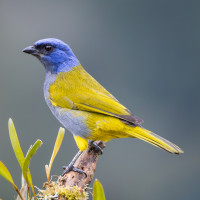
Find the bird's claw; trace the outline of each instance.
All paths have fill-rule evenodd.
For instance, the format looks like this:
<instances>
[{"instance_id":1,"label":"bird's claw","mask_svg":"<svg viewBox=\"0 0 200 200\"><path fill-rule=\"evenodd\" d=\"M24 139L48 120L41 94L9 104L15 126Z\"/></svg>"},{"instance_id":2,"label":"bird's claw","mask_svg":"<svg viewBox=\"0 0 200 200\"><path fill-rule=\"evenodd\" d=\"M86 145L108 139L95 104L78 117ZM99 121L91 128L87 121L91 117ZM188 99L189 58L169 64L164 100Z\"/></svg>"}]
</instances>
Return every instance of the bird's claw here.
<instances>
[{"instance_id":1,"label":"bird's claw","mask_svg":"<svg viewBox=\"0 0 200 200\"><path fill-rule=\"evenodd\" d=\"M87 173L82 170L77 168L72 165L67 165L69 166L63 166L64 172L63 170L62 176L65 176L63 175L71 171L77 172L81 174L84 174L87 178Z\"/></svg>"},{"instance_id":2,"label":"bird's claw","mask_svg":"<svg viewBox=\"0 0 200 200\"><path fill-rule=\"evenodd\" d=\"M103 153L103 149L94 142L95 141L91 141L89 142L90 146L94 147L97 152L102 155Z\"/></svg>"}]
</instances>

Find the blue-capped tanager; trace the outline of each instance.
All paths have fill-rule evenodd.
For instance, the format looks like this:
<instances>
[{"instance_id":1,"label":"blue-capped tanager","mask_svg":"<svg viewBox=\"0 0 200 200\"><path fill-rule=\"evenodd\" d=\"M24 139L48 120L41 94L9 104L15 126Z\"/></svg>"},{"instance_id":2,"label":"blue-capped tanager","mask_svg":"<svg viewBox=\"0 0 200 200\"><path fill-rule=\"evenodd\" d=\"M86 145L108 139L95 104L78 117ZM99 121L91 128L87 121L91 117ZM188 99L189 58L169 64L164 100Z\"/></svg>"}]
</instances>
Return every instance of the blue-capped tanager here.
<instances>
[{"instance_id":1,"label":"blue-capped tanager","mask_svg":"<svg viewBox=\"0 0 200 200\"><path fill-rule=\"evenodd\" d=\"M80 151L86 150L88 146L88 141L93 141L98 140L106 142L112 139L121 138L138 138L160 148L172 153L178 154L183 152L178 146L165 139L146 129L141 126L142 120L138 117L134 115L88 73L84 69L75 55L69 45L60 40L52 38L39 40L33 44L35 45L25 48L23 51L38 58L45 68L46 74L43 88L45 100L48 106L53 114L65 128L69 130L73 135Z\"/></svg>"}]
</instances>

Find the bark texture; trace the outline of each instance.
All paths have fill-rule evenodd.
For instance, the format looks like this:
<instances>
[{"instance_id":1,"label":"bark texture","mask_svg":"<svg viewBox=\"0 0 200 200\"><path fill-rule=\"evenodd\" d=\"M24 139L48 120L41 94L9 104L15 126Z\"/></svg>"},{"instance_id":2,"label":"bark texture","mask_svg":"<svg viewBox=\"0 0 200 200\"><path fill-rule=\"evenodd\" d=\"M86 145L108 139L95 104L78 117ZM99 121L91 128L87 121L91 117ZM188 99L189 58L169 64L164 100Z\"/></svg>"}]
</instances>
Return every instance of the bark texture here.
<instances>
[{"instance_id":1,"label":"bark texture","mask_svg":"<svg viewBox=\"0 0 200 200\"><path fill-rule=\"evenodd\" d=\"M80 169L81 169L87 173L87 177L86 178L85 174L81 174L73 171L71 171L66 174L58 179L57 184L61 186L67 186L65 185L72 186L76 186L76 185L84 189L87 185L89 185L93 178L96 168L98 159L100 152L95 149L94 147L90 146L89 147L89 148L82 153L75 163L74 166ZM94 142L103 149L104 147L105 149L105 143L98 141Z\"/></svg>"}]
</instances>

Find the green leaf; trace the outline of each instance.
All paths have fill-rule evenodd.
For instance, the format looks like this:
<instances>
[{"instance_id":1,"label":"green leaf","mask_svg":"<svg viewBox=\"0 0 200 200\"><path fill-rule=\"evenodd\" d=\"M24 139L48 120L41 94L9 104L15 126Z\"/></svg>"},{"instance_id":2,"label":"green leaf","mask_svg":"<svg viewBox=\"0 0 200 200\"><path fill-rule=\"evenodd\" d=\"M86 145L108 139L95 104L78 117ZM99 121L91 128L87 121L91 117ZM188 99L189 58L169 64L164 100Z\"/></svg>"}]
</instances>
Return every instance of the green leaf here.
<instances>
[{"instance_id":1,"label":"green leaf","mask_svg":"<svg viewBox=\"0 0 200 200\"><path fill-rule=\"evenodd\" d=\"M23 169L23 165L24 165L25 158L20 145L16 130L13 122L11 118L10 118L8 122L8 124L9 134L12 146L16 157L21 168L22 169ZM28 172L28 177L29 185L30 185L34 195L36 197L34 190L33 183L32 184L32 179L29 169Z\"/></svg>"},{"instance_id":2,"label":"green leaf","mask_svg":"<svg viewBox=\"0 0 200 200\"><path fill-rule=\"evenodd\" d=\"M63 140L65 132L65 129L61 127L60 127L57 137L54 147L51 158L49 164L50 165L45 165L46 174L48 182L50 182L50 174L52 165L55 158L59 150Z\"/></svg>"},{"instance_id":3,"label":"green leaf","mask_svg":"<svg viewBox=\"0 0 200 200\"><path fill-rule=\"evenodd\" d=\"M15 185L15 184L9 171L3 163L3 162L0 161L0 175L3 177L13 185Z\"/></svg>"},{"instance_id":4,"label":"green leaf","mask_svg":"<svg viewBox=\"0 0 200 200\"><path fill-rule=\"evenodd\" d=\"M102 184L96 179L94 182L93 189L93 200L105 200L105 196Z\"/></svg>"},{"instance_id":5,"label":"green leaf","mask_svg":"<svg viewBox=\"0 0 200 200\"><path fill-rule=\"evenodd\" d=\"M21 168L23 168L23 165L25 160L24 155L21 148L18 138L14 124L11 118L10 118L8 122L9 134L12 146L16 157Z\"/></svg>"},{"instance_id":6,"label":"green leaf","mask_svg":"<svg viewBox=\"0 0 200 200\"><path fill-rule=\"evenodd\" d=\"M15 184L11 175L9 171L5 165L4 166L3 162L0 161L0 175L4 178L9 182L11 183L14 188L17 192L20 198L23 200L23 199L19 191L19 190Z\"/></svg>"},{"instance_id":7,"label":"green leaf","mask_svg":"<svg viewBox=\"0 0 200 200\"><path fill-rule=\"evenodd\" d=\"M24 163L22 170L23 175L26 181L26 182L30 184L28 178L28 168L30 163L31 157L35 154L38 149L42 144L42 141L41 140L37 140L34 145L30 147L27 153Z\"/></svg>"}]
</instances>

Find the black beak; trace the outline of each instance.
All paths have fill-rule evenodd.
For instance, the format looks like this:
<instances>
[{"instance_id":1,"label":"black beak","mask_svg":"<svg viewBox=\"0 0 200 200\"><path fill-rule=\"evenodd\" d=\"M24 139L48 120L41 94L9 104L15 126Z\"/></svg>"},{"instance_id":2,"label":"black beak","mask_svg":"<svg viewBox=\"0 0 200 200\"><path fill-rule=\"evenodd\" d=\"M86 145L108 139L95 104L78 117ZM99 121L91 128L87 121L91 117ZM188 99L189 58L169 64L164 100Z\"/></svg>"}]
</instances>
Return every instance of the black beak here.
<instances>
[{"instance_id":1,"label":"black beak","mask_svg":"<svg viewBox=\"0 0 200 200\"><path fill-rule=\"evenodd\" d=\"M34 46L29 46L25 48L24 47L23 52L33 55L38 55L39 53L40 52L36 49L35 48Z\"/></svg>"}]
</instances>

